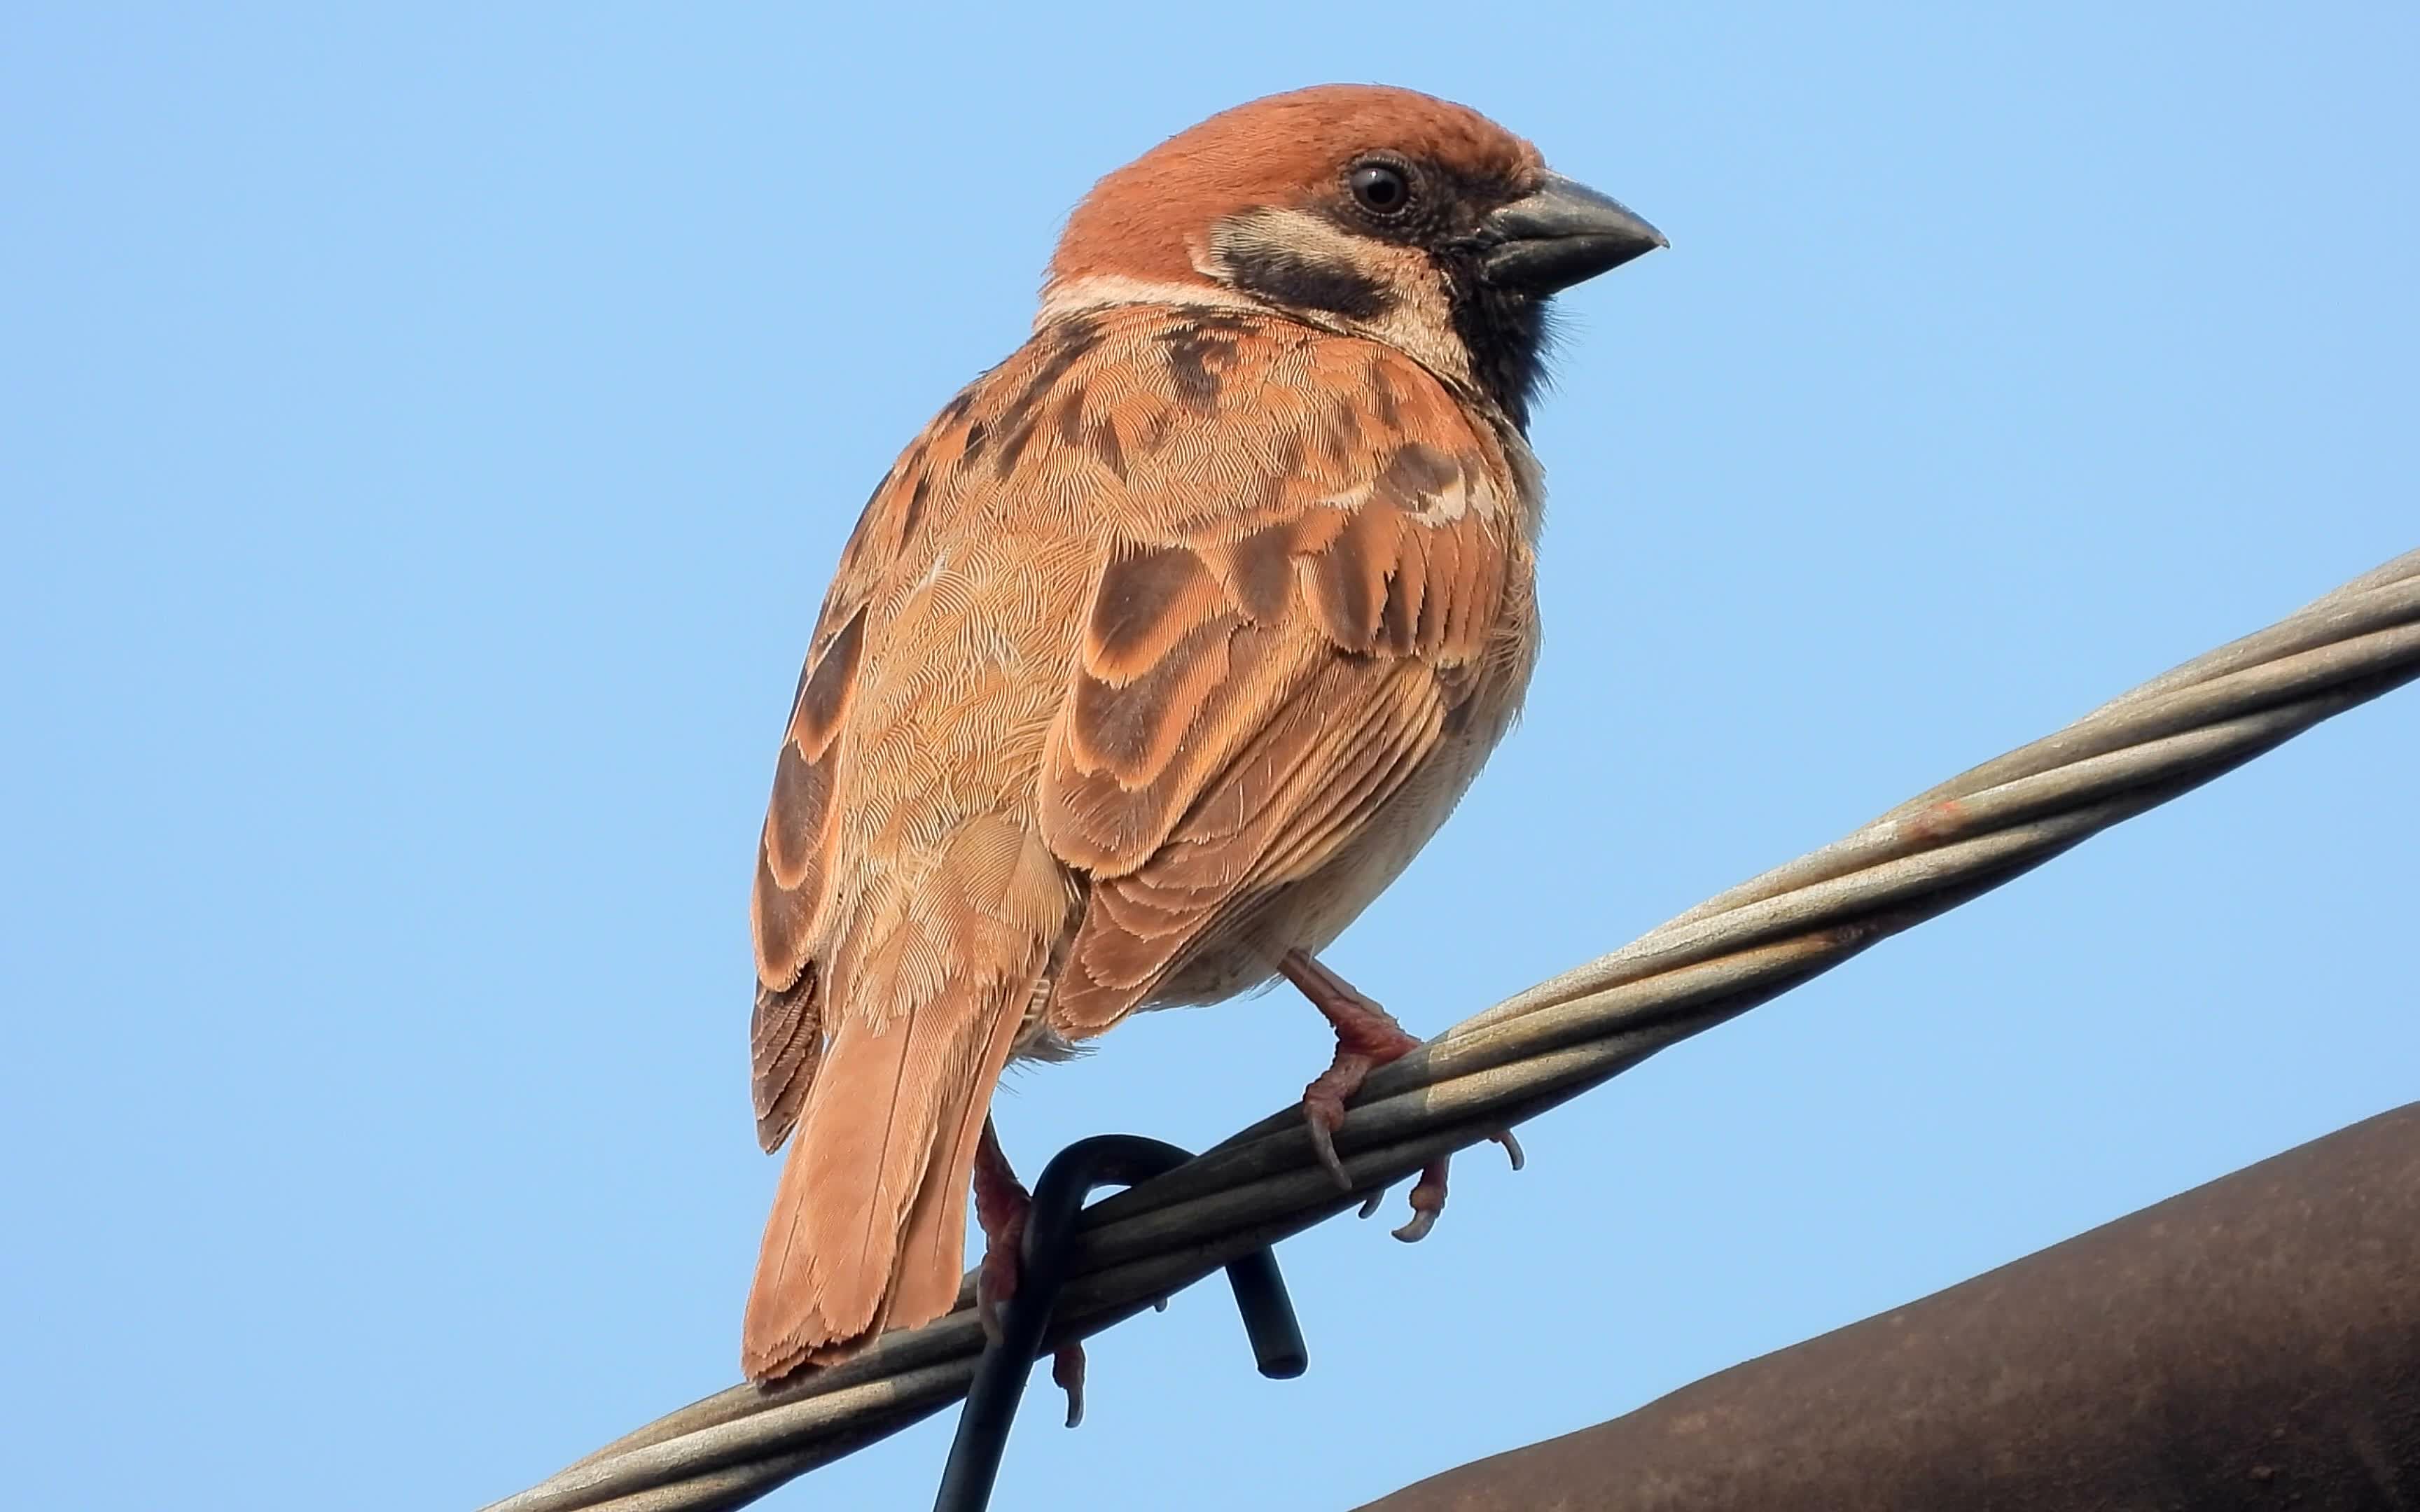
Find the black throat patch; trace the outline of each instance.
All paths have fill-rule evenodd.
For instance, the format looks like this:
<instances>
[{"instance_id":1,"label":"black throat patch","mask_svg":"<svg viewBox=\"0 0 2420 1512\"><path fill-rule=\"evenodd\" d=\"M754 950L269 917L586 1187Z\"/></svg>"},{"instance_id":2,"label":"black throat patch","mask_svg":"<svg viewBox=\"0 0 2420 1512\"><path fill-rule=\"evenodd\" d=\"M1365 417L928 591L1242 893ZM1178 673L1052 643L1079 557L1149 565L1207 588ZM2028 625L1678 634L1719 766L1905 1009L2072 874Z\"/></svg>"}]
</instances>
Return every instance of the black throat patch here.
<instances>
[{"instance_id":1,"label":"black throat patch","mask_svg":"<svg viewBox=\"0 0 2420 1512\"><path fill-rule=\"evenodd\" d=\"M1530 408L1544 378L1546 350L1552 336L1545 299L1492 285L1481 278L1475 259L1457 251L1439 253L1437 258L1446 274L1453 325L1467 352L1474 380L1525 435Z\"/></svg>"}]
</instances>

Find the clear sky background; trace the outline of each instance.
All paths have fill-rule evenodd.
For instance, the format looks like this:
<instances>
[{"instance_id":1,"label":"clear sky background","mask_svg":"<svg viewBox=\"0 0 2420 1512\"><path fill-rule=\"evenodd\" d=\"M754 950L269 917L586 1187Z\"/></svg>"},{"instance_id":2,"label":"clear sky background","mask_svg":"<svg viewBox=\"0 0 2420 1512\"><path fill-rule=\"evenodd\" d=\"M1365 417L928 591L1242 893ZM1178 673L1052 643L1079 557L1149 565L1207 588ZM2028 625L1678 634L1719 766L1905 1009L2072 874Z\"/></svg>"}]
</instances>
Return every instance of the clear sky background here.
<instances>
[{"instance_id":1,"label":"clear sky background","mask_svg":"<svg viewBox=\"0 0 2420 1512\"><path fill-rule=\"evenodd\" d=\"M2414 546L2420 20L2410 6L1648 7L1242 4L1187 8L19 7L0 27L0 777L8 795L0 920L0 1439L12 1506L467 1508L735 1378L737 1317L774 1174L749 1126L745 882L791 680L842 536L898 448L959 384L1019 342L1058 220L1096 176L1219 106L1330 78L1401 82L1478 105L1667 229L1673 246L1577 292L1536 441L1554 480L1543 593L1550 634L1527 719L1440 839L1332 956L1418 1029L1440 1028ZM1283 1246L1314 1365L1291 1384L1252 1376L1223 1290L1205 1287L1094 1343L1091 1422L1063 1433L1039 1388L1009 1455L997 1506L1342 1507L1467 1458L1619 1413L1711 1371L1908 1300L2420 1094L2412 978L2420 691L2407 689L1651 1064L1525 1130L1530 1170L1466 1156L1440 1230L1418 1248L1345 1220ZM1087 1062L1020 1075L1000 1119L1029 1171L1071 1137L1120 1129L1201 1145L1288 1101L1326 1056L1317 1015L1276 995L1129 1024ZM944 1416L787 1489L773 1507L925 1505L951 1427Z\"/></svg>"}]
</instances>

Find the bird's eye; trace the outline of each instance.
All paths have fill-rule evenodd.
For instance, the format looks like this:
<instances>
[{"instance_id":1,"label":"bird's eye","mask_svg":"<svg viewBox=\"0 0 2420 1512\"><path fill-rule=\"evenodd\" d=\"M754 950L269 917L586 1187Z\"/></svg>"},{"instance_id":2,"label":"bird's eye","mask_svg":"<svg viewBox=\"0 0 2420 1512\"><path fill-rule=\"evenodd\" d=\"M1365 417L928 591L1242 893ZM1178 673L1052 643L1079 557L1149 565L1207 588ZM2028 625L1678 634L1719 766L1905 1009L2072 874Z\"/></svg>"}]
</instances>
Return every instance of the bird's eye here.
<instances>
[{"instance_id":1,"label":"bird's eye","mask_svg":"<svg viewBox=\"0 0 2420 1512\"><path fill-rule=\"evenodd\" d=\"M1375 215L1389 216L1401 212L1412 200L1412 184L1404 170L1391 163L1372 161L1354 167L1348 175L1348 185L1357 204L1364 209Z\"/></svg>"}]
</instances>

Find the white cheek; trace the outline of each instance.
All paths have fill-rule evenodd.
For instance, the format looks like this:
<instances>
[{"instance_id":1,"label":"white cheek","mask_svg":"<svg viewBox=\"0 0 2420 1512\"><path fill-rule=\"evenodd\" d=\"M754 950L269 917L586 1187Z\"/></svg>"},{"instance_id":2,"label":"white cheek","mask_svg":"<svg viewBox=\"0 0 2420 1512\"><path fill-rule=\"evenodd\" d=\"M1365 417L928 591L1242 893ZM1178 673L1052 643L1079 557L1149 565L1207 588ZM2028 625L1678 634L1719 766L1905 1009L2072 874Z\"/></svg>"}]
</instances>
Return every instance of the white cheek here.
<instances>
[{"instance_id":1,"label":"white cheek","mask_svg":"<svg viewBox=\"0 0 2420 1512\"><path fill-rule=\"evenodd\" d=\"M1398 348L1441 376L1457 382L1470 382L1471 373L1466 349L1452 325L1450 304L1441 286L1425 280L1407 289L1398 285L1396 302L1381 319L1365 327L1369 334Z\"/></svg>"}]
</instances>

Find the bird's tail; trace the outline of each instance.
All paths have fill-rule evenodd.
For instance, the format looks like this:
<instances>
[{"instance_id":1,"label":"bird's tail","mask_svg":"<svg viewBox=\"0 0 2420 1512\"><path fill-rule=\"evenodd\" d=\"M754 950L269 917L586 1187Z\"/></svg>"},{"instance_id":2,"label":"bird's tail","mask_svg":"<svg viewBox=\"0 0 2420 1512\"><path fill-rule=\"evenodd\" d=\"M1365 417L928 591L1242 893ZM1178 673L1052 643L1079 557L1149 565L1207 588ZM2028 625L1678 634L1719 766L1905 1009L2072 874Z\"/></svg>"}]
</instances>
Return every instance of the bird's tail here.
<instances>
[{"instance_id":1,"label":"bird's tail","mask_svg":"<svg viewBox=\"0 0 2420 1512\"><path fill-rule=\"evenodd\" d=\"M917 1327L954 1306L962 1273L968 1194L983 1122L1021 1017L1023 990L1013 1006L992 992L982 1004L939 1001L882 1026L850 1026L836 1036L784 1162L764 1241L743 1327L743 1367L759 1381L843 1357L889 1327Z\"/></svg>"},{"instance_id":2,"label":"bird's tail","mask_svg":"<svg viewBox=\"0 0 2420 1512\"><path fill-rule=\"evenodd\" d=\"M775 1196L743 1324L742 1367L761 1381L844 1357L887 1328L919 1326L954 1306L963 1268L968 1190L990 1099L1035 993L1070 902L1060 872L1032 838L1001 823L961 829L949 857L907 902L834 952L833 999L822 1017L831 1036L803 1106Z\"/></svg>"}]
</instances>

